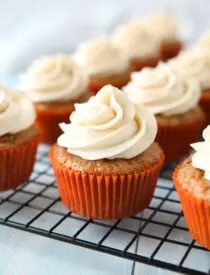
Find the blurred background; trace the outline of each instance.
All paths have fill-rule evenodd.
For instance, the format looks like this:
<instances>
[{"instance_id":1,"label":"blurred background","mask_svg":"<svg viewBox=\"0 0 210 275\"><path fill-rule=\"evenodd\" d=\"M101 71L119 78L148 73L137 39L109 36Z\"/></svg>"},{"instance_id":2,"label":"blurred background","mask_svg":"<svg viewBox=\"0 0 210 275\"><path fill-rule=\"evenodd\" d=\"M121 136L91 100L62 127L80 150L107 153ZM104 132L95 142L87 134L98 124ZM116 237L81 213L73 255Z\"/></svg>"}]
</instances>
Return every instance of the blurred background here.
<instances>
[{"instance_id":1,"label":"blurred background","mask_svg":"<svg viewBox=\"0 0 210 275\"><path fill-rule=\"evenodd\" d=\"M210 21L209 17L210 11L210 0L119 0L107 0L103 1L95 0L38 0L34 1L30 0L1 0L0 16L1 20L0 27L0 76L10 76L24 70L32 60L46 54L63 53L71 53L77 44L103 34L110 33L117 25L130 19L144 17L151 13L162 12L168 12L176 17L180 25L180 29L182 37L187 44L191 43L204 31L210 28Z\"/></svg>"}]
</instances>

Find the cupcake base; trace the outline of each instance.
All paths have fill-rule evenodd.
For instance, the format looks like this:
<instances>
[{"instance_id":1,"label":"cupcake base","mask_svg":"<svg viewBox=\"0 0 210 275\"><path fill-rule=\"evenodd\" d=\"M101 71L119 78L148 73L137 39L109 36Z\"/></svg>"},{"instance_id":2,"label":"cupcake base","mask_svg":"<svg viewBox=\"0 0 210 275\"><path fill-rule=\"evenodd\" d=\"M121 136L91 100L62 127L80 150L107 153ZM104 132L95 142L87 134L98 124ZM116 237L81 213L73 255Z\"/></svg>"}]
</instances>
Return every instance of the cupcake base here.
<instances>
[{"instance_id":1,"label":"cupcake base","mask_svg":"<svg viewBox=\"0 0 210 275\"><path fill-rule=\"evenodd\" d=\"M144 68L145 67L156 67L161 58L160 57L159 55L156 56L144 58L132 59L130 62L132 70L133 71L138 71Z\"/></svg>"},{"instance_id":2,"label":"cupcake base","mask_svg":"<svg viewBox=\"0 0 210 275\"><path fill-rule=\"evenodd\" d=\"M56 156L57 145L54 145L51 149L49 153L50 160L56 176L58 186L62 201L69 210L83 217L105 220L124 218L134 215L147 207L151 201L159 174L164 160L164 155L162 150L159 157L154 164L144 170L129 174L117 173L99 173L75 171L63 163L60 162ZM74 166L76 163L74 159Z\"/></svg>"},{"instance_id":3,"label":"cupcake base","mask_svg":"<svg viewBox=\"0 0 210 275\"><path fill-rule=\"evenodd\" d=\"M40 131L40 143L42 143L53 144L61 134L62 132L59 126L59 123L63 122L68 123L70 115L74 110L73 105L72 107L63 109L42 109L36 108L37 117L35 122Z\"/></svg>"},{"instance_id":4,"label":"cupcake base","mask_svg":"<svg viewBox=\"0 0 210 275\"><path fill-rule=\"evenodd\" d=\"M176 169L173 176L174 183L177 191L179 195L183 210L183 211L187 225L192 236L196 241L206 248L210 250L210 201L204 200L195 196L193 193L188 190L183 188L182 184L179 180L178 174L183 165L183 163L176 168Z\"/></svg>"},{"instance_id":5,"label":"cupcake base","mask_svg":"<svg viewBox=\"0 0 210 275\"><path fill-rule=\"evenodd\" d=\"M88 100L92 94L90 93L85 93L85 94L76 100L75 100L71 102L56 102L44 103L36 104L36 111L37 115L35 124L39 128L40 132L40 143L43 143L52 144L56 142L58 137L62 134L62 132L59 126L59 123L66 122L64 123L69 123L69 118L71 114L74 110L74 104L77 103L82 103Z\"/></svg>"},{"instance_id":6,"label":"cupcake base","mask_svg":"<svg viewBox=\"0 0 210 275\"><path fill-rule=\"evenodd\" d=\"M1 169L0 176L0 192L6 191L10 189L15 189L20 185L27 181L32 171L35 160L36 151L39 140L38 130L36 133L31 139L19 144L8 146L8 144L0 147L0 165Z\"/></svg>"},{"instance_id":7,"label":"cupcake base","mask_svg":"<svg viewBox=\"0 0 210 275\"><path fill-rule=\"evenodd\" d=\"M202 92L200 100L200 105L204 112L206 116L206 124L209 125L210 123L210 89L208 90L206 90Z\"/></svg>"},{"instance_id":8,"label":"cupcake base","mask_svg":"<svg viewBox=\"0 0 210 275\"><path fill-rule=\"evenodd\" d=\"M122 88L124 86L128 83L130 79L130 76L131 70L129 69L124 72L120 74L112 75L94 75L90 76L88 87L89 91L95 94L104 86L108 84L110 84L118 88Z\"/></svg>"},{"instance_id":9,"label":"cupcake base","mask_svg":"<svg viewBox=\"0 0 210 275\"><path fill-rule=\"evenodd\" d=\"M164 61L166 61L177 56L179 54L183 47L182 43L179 41L165 41L167 42L163 42L161 46L161 59Z\"/></svg>"},{"instance_id":10,"label":"cupcake base","mask_svg":"<svg viewBox=\"0 0 210 275\"><path fill-rule=\"evenodd\" d=\"M184 156L189 152L191 143L195 142L199 135L202 129L205 124L205 116L201 109L198 107L192 110L191 110L184 114L179 116L169 117L168 118L164 117L157 117L158 127L158 132L156 140L160 145L164 152L166 157L166 162L171 162L179 160L180 158Z\"/></svg>"}]
</instances>

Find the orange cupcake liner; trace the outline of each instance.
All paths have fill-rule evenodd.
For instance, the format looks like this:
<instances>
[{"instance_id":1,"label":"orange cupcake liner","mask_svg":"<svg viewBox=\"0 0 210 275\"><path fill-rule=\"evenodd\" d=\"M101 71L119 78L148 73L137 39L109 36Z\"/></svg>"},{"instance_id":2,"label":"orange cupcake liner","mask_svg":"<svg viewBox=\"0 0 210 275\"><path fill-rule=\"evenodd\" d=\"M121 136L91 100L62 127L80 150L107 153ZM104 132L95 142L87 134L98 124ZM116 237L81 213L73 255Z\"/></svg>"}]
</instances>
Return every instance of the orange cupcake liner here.
<instances>
[{"instance_id":1,"label":"orange cupcake liner","mask_svg":"<svg viewBox=\"0 0 210 275\"><path fill-rule=\"evenodd\" d=\"M145 209L149 204L152 198L158 177L164 160L164 156L163 151L161 157L157 163L150 168L135 174L125 175L118 174L114 175L91 174L75 171L62 165L54 156L52 147L49 153L50 160L55 173L60 194L62 201L67 208L74 213L84 217L105 220L109 220L123 218L131 216Z\"/></svg>"},{"instance_id":2,"label":"orange cupcake liner","mask_svg":"<svg viewBox=\"0 0 210 275\"><path fill-rule=\"evenodd\" d=\"M159 55L156 56L148 58L136 59L131 60L130 63L132 70L133 71L138 71L144 68L145 67L156 67L161 58L161 56Z\"/></svg>"},{"instance_id":3,"label":"orange cupcake liner","mask_svg":"<svg viewBox=\"0 0 210 275\"><path fill-rule=\"evenodd\" d=\"M177 191L179 195L185 219L189 230L193 238L194 239L200 244L206 248L210 250L210 201L206 201L199 198L193 195L193 193L183 188L181 184L178 180L178 172L181 166L182 166L182 162L175 170L173 177L173 180Z\"/></svg>"},{"instance_id":4,"label":"orange cupcake liner","mask_svg":"<svg viewBox=\"0 0 210 275\"><path fill-rule=\"evenodd\" d=\"M174 41L176 42L168 43L163 43L161 46L161 59L164 61L166 61L177 56L179 54L183 47L183 44L179 41Z\"/></svg>"},{"instance_id":5,"label":"orange cupcake liner","mask_svg":"<svg viewBox=\"0 0 210 275\"><path fill-rule=\"evenodd\" d=\"M56 142L58 137L62 134L62 132L59 126L59 123L64 122L68 123L70 115L74 110L73 106L72 108L56 109L45 109L41 110L37 107L36 110L37 116L35 124L39 128L40 132L40 141L41 143L45 143L52 144Z\"/></svg>"},{"instance_id":6,"label":"orange cupcake liner","mask_svg":"<svg viewBox=\"0 0 210 275\"><path fill-rule=\"evenodd\" d=\"M35 160L36 153L37 147L39 140L39 135L29 142L19 145L13 148L1 149L0 152L0 165L1 169L0 176L0 192L5 191L10 189L14 189L27 181L32 171Z\"/></svg>"},{"instance_id":7,"label":"orange cupcake liner","mask_svg":"<svg viewBox=\"0 0 210 275\"><path fill-rule=\"evenodd\" d=\"M208 124L209 126L210 122L210 90L202 92L200 100L200 105L206 115L206 124Z\"/></svg>"},{"instance_id":8,"label":"orange cupcake liner","mask_svg":"<svg viewBox=\"0 0 210 275\"><path fill-rule=\"evenodd\" d=\"M117 80L113 78L112 80L108 81L104 81L102 80L98 81L94 80L90 80L88 86L88 90L94 94L98 94L97 93L100 89L106 85L111 84L111 85L116 87L120 89L121 88L126 85L129 81L130 79L130 75L128 78L120 79L122 80Z\"/></svg>"},{"instance_id":9,"label":"orange cupcake liner","mask_svg":"<svg viewBox=\"0 0 210 275\"><path fill-rule=\"evenodd\" d=\"M190 150L190 144L196 141L202 129L205 124L205 116L203 113L203 116L199 119L190 123L183 124L175 126L171 125L160 125L158 122L158 131L157 135L156 140L164 151L166 158L166 162L171 162L179 160L179 159L187 154Z\"/></svg>"}]
</instances>

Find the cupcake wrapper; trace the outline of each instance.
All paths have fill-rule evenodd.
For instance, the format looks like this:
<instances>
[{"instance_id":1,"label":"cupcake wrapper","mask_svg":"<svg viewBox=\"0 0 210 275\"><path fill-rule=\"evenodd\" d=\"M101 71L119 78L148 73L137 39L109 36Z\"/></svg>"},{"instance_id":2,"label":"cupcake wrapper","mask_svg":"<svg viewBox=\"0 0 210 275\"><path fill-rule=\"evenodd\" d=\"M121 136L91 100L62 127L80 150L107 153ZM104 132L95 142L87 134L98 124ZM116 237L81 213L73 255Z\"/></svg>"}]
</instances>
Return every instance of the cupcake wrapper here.
<instances>
[{"instance_id":1,"label":"cupcake wrapper","mask_svg":"<svg viewBox=\"0 0 210 275\"><path fill-rule=\"evenodd\" d=\"M171 162L176 161L178 160L189 152L191 143L195 142L199 135L201 130L203 127L205 123L205 117L203 113L203 116L199 119L190 123L174 126L166 125L162 125L158 124L158 133L156 139L156 140L164 151L166 158L166 162Z\"/></svg>"},{"instance_id":2,"label":"cupcake wrapper","mask_svg":"<svg viewBox=\"0 0 210 275\"><path fill-rule=\"evenodd\" d=\"M176 169L173 176L174 183L177 191L179 195L183 210L183 211L187 225L192 236L196 241L206 248L210 250L210 202L198 198L193 195L193 193L182 187L178 180L178 172L182 164L180 164Z\"/></svg>"},{"instance_id":3,"label":"cupcake wrapper","mask_svg":"<svg viewBox=\"0 0 210 275\"><path fill-rule=\"evenodd\" d=\"M200 105L204 112L206 116L206 124L209 125L210 123L210 90L208 91L206 91L202 92L200 100Z\"/></svg>"},{"instance_id":4,"label":"cupcake wrapper","mask_svg":"<svg viewBox=\"0 0 210 275\"><path fill-rule=\"evenodd\" d=\"M176 57L182 49L183 47L182 43L178 41L170 43L163 43L161 46L161 58L163 61L167 61L169 59Z\"/></svg>"},{"instance_id":5,"label":"cupcake wrapper","mask_svg":"<svg viewBox=\"0 0 210 275\"><path fill-rule=\"evenodd\" d=\"M71 211L81 216L90 218L106 220L124 218L135 214L145 209L149 204L152 198L156 184L164 159L164 155L162 152L162 156L158 162L152 167L136 174L126 175L104 175L83 173L74 171L59 163L59 162L53 155L53 147L49 154L50 160L55 173L61 198L65 206Z\"/></svg>"},{"instance_id":6,"label":"cupcake wrapper","mask_svg":"<svg viewBox=\"0 0 210 275\"><path fill-rule=\"evenodd\" d=\"M17 146L13 148L5 149L0 150L0 165L1 169L0 176L0 192L5 191L10 189L14 189L20 185L27 181L32 171L35 160L36 151L39 140L39 135L32 140L26 143Z\"/></svg>"},{"instance_id":7,"label":"cupcake wrapper","mask_svg":"<svg viewBox=\"0 0 210 275\"><path fill-rule=\"evenodd\" d=\"M127 84L129 80L129 78L124 78L126 79L122 79L119 81L113 80L115 81L105 81L103 82L102 80L98 82L95 81L91 81L90 79L88 86L88 90L94 94L98 94L96 93L103 87L108 84L112 84L110 85L114 86L118 88L121 88Z\"/></svg>"},{"instance_id":8,"label":"cupcake wrapper","mask_svg":"<svg viewBox=\"0 0 210 275\"><path fill-rule=\"evenodd\" d=\"M132 71L138 71L144 68L145 67L156 67L156 66L160 60L162 56L158 55L157 56L148 58L140 59L135 59L131 60L130 64L131 64Z\"/></svg>"},{"instance_id":9,"label":"cupcake wrapper","mask_svg":"<svg viewBox=\"0 0 210 275\"><path fill-rule=\"evenodd\" d=\"M64 122L68 123L69 122L69 118L70 114L75 110L73 108L65 109L51 109L53 110L47 109L41 110L37 108L36 110L37 114L36 122L35 123L38 128L39 128L40 132L40 141L41 143L45 143L52 144L57 141L57 139L62 133L62 132L59 126L59 123Z\"/></svg>"}]
</instances>

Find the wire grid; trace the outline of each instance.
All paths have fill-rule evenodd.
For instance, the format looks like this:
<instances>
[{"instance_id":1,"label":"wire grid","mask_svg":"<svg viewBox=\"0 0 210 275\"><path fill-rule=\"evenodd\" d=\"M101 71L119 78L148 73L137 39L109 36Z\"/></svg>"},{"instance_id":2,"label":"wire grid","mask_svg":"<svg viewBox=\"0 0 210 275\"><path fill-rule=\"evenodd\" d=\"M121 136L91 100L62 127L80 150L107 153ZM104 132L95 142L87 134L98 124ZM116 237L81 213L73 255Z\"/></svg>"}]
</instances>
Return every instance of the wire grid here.
<instances>
[{"instance_id":1,"label":"wire grid","mask_svg":"<svg viewBox=\"0 0 210 275\"><path fill-rule=\"evenodd\" d=\"M53 172L48 159L48 153L49 147L44 145L40 145L37 154L35 167L28 183L21 186L15 190L11 190L0 194L0 224L23 230L54 239L122 257L139 262L186 274L210 274L210 253L191 238L184 220L179 199L172 183L171 177L175 164L164 168L162 172L152 200L150 206L141 213L127 219L112 221L102 221L84 218L76 215L68 211L63 205L60 200Z\"/></svg>"}]
</instances>

